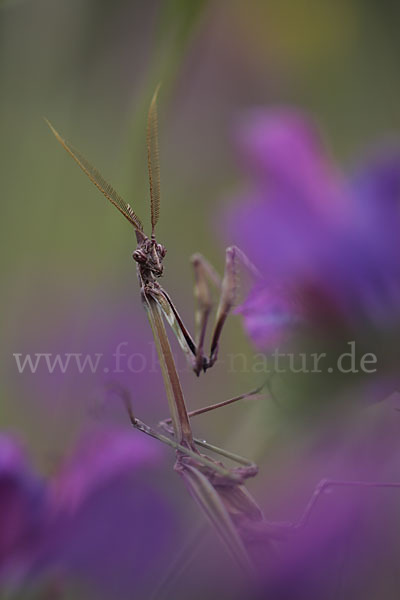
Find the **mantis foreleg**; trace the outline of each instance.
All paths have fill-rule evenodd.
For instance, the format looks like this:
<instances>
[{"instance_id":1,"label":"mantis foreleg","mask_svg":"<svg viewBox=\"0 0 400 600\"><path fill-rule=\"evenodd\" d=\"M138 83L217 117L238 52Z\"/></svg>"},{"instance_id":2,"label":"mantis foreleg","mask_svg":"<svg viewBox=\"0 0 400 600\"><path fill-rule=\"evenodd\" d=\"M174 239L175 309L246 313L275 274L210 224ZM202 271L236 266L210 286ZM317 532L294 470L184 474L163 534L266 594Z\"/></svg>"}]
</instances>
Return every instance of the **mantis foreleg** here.
<instances>
[{"instance_id":1,"label":"mantis foreleg","mask_svg":"<svg viewBox=\"0 0 400 600\"><path fill-rule=\"evenodd\" d=\"M196 321L198 331L197 343L184 324L182 319L167 292L161 288L152 291L153 298L158 302L175 334L182 349L190 359L193 369L197 375L213 366L217 359L220 338L226 320L236 301L238 260L257 277L261 277L257 269L240 249L235 246L230 246L226 251L225 271L222 281L211 265L199 254L195 254L192 258L195 277L194 293L197 300ZM212 306L209 282L221 290L214 328L212 334L209 358L207 358L204 352L205 335Z\"/></svg>"}]
</instances>

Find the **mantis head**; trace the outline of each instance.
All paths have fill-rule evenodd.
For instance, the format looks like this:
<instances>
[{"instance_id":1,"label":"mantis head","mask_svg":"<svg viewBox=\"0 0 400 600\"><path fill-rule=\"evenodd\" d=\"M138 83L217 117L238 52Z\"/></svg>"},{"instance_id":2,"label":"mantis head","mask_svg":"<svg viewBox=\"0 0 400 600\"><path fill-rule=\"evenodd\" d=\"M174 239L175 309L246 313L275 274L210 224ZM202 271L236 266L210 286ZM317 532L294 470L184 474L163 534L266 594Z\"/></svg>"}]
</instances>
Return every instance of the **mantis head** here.
<instances>
[{"instance_id":1,"label":"mantis head","mask_svg":"<svg viewBox=\"0 0 400 600\"><path fill-rule=\"evenodd\" d=\"M155 277L160 277L163 273L163 260L166 254L166 249L163 245L158 243L154 237L149 238L142 233L137 231L136 236L139 244L133 254L133 259L143 268L150 271Z\"/></svg>"}]
</instances>

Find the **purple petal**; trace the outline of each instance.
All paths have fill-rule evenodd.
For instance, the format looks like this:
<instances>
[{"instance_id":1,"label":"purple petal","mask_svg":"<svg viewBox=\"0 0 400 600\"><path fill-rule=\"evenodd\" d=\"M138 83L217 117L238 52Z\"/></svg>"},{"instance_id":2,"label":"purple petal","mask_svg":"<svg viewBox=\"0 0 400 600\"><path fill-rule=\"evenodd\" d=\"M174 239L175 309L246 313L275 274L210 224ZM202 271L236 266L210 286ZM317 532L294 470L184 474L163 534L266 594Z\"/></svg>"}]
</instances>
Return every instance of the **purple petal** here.
<instances>
[{"instance_id":1,"label":"purple petal","mask_svg":"<svg viewBox=\"0 0 400 600\"><path fill-rule=\"evenodd\" d=\"M246 329L250 337L259 348L276 347L284 341L289 329L302 320L302 316L298 306L297 307L287 294L275 291L274 294L268 287L258 287L252 290L244 304L238 308L236 312L242 313L244 319Z\"/></svg>"},{"instance_id":2,"label":"purple petal","mask_svg":"<svg viewBox=\"0 0 400 600\"><path fill-rule=\"evenodd\" d=\"M400 197L400 147L391 146L389 147L383 147L372 155L367 162L359 167L356 171L352 179L354 194L360 210L364 216L366 225L369 226L374 218L378 218L382 224L391 225L392 220L394 220L394 226L400 222L400 215L398 209L398 205Z\"/></svg>"},{"instance_id":3,"label":"purple petal","mask_svg":"<svg viewBox=\"0 0 400 600\"><path fill-rule=\"evenodd\" d=\"M270 597L322 598L329 586L347 571L353 584L376 582L380 570L378 564L384 565L383 576L396 568L397 554L388 550L396 537L393 528L400 492L399 488L368 488L344 485L329 488L320 497L310 514L306 525L290 535L280 548L280 560L266 584ZM307 430L303 435L308 438L299 443L300 437L294 444L298 452L289 449L287 461L281 459L278 469L281 489L268 486L265 490L265 496L275 509L275 513L279 519L291 518L296 521L301 515L317 483L325 476L338 481L398 482L398 424L385 402L370 410L347 415L340 425L327 425L325 430ZM399 403L397 398L392 405L392 409Z\"/></svg>"},{"instance_id":4,"label":"purple petal","mask_svg":"<svg viewBox=\"0 0 400 600\"><path fill-rule=\"evenodd\" d=\"M365 246L369 248L371 254L379 260L381 269L388 270L393 270L393 274L399 275L400 267L400 259L397 250L399 243L400 212L399 208L400 196L400 147L387 147L379 150L363 165L356 170L352 180L354 201L357 208L357 212Z\"/></svg>"},{"instance_id":5,"label":"purple petal","mask_svg":"<svg viewBox=\"0 0 400 600\"><path fill-rule=\"evenodd\" d=\"M353 182L346 185L338 175L311 124L301 113L289 110L252 111L239 127L238 142L240 155L250 178L250 187L236 198L224 220L229 242L235 241L264 274L268 293L251 298L242 310L245 316L247 329L258 345L276 340L291 323L297 320L296 310L290 319L290 306L277 294L275 301L270 297L281 288L290 288L301 301L301 312L313 318L313 314L329 314L329 321L359 323L390 324L400 316L400 261L398 249L399 216L398 203L400 184L400 152L383 153L358 173Z\"/></svg>"},{"instance_id":6,"label":"purple petal","mask_svg":"<svg viewBox=\"0 0 400 600\"><path fill-rule=\"evenodd\" d=\"M54 501L58 510L65 510L73 512L89 497L121 475L155 465L161 458L160 448L150 440L139 438L137 432L131 431L105 430L87 435L75 450L73 455L58 474L53 487Z\"/></svg>"},{"instance_id":7,"label":"purple petal","mask_svg":"<svg viewBox=\"0 0 400 600\"><path fill-rule=\"evenodd\" d=\"M321 141L319 133L312 121L299 111L284 108L268 111L261 109L250 112L240 123L237 129L237 142L239 153L245 168L250 174L257 187L269 188L273 196L277 194L286 207L293 209L292 203L300 205L301 211L314 212L322 217L326 216L332 219L335 214L341 219L345 201L343 194L343 185L336 170Z\"/></svg>"},{"instance_id":8,"label":"purple petal","mask_svg":"<svg viewBox=\"0 0 400 600\"><path fill-rule=\"evenodd\" d=\"M239 128L238 145L245 164L252 177L252 187L236 200L236 204L226 219L230 236L264 272L268 278L291 279L300 273L311 279L318 271L322 255L329 254L333 239L333 224L342 223L346 218L346 193L333 166L332 167L311 124L299 113L289 110L252 112ZM317 245L320 254L314 253Z\"/></svg>"},{"instance_id":9,"label":"purple petal","mask_svg":"<svg viewBox=\"0 0 400 600\"><path fill-rule=\"evenodd\" d=\"M66 576L77 578L98 589L106 590L119 598L129 597L133 590L140 595L143 586L151 584L153 571L165 560L172 548L175 526L175 516L158 483L162 472L162 450L154 440L147 439L136 431L107 431L89 435L77 449L72 457L64 466L54 482L52 506L54 521L41 557L41 568L57 567L61 583Z\"/></svg>"},{"instance_id":10,"label":"purple petal","mask_svg":"<svg viewBox=\"0 0 400 600\"><path fill-rule=\"evenodd\" d=\"M33 552L42 532L46 520L47 498L46 491L43 481L34 473L29 465L21 445L12 437L1 433L0 441L0 572L3 573L28 563L30 553Z\"/></svg>"}]
</instances>

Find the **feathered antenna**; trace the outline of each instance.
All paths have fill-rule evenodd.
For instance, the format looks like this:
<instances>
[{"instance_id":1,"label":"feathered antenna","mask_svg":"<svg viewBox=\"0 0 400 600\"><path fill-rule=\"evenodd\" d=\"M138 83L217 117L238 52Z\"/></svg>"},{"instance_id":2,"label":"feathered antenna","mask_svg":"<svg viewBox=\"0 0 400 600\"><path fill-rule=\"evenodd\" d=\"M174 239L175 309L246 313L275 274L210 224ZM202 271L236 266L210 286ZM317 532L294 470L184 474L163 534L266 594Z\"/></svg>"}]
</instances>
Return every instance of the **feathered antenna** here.
<instances>
[{"instance_id":1,"label":"feathered antenna","mask_svg":"<svg viewBox=\"0 0 400 600\"><path fill-rule=\"evenodd\" d=\"M104 195L127 219L135 228L138 231L143 232L143 226L139 218L135 213L129 204L125 202L113 188L102 176L97 169L92 166L84 157L64 140L48 120L44 119L52 132L63 147L72 157L83 171L95 185Z\"/></svg>"},{"instance_id":2,"label":"feathered antenna","mask_svg":"<svg viewBox=\"0 0 400 600\"><path fill-rule=\"evenodd\" d=\"M159 219L160 207L160 176L159 155L158 132L157 99L160 83L156 89L152 98L148 112L147 131L147 149L151 207L152 238L154 236L155 227Z\"/></svg>"}]
</instances>

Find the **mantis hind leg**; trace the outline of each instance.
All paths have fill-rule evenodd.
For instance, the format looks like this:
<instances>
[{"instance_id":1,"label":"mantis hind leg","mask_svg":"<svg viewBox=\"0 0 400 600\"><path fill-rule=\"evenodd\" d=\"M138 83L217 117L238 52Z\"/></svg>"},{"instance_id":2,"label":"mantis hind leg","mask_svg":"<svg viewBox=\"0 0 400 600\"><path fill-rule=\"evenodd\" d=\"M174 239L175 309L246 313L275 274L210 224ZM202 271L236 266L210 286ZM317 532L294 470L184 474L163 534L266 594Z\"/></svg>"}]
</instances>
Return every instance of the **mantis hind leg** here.
<instances>
[{"instance_id":1,"label":"mantis hind leg","mask_svg":"<svg viewBox=\"0 0 400 600\"><path fill-rule=\"evenodd\" d=\"M323 494L331 488L352 488L379 489L388 488L393 489L400 488L400 482L387 482L353 480L344 480L322 479L315 487L308 502L307 503L303 512L299 519L295 521L270 522L265 520L262 524L258 523L253 529L248 525L248 534L257 537L262 537L266 536L276 541L284 541L291 535L307 526L318 503L321 501Z\"/></svg>"},{"instance_id":2,"label":"mantis hind leg","mask_svg":"<svg viewBox=\"0 0 400 600\"><path fill-rule=\"evenodd\" d=\"M213 404L188 412L188 416L189 418L215 410L237 402L241 400L252 399L258 399L267 397L267 394L261 394L262 391L267 382L263 382L260 386L246 393L238 395L223 401ZM166 430L170 433L169 425L172 423L172 419L170 417L158 423L160 427Z\"/></svg>"},{"instance_id":3,"label":"mantis hind leg","mask_svg":"<svg viewBox=\"0 0 400 600\"><path fill-rule=\"evenodd\" d=\"M400 482L383 482L373 481L351 480L344 480L322 479L315 488L299 520L291 525L291 529L299 529L307 525L314 510L323 493L332 488L346 487L361 488L400 488Z\"/></svg>"}]
</instances>

